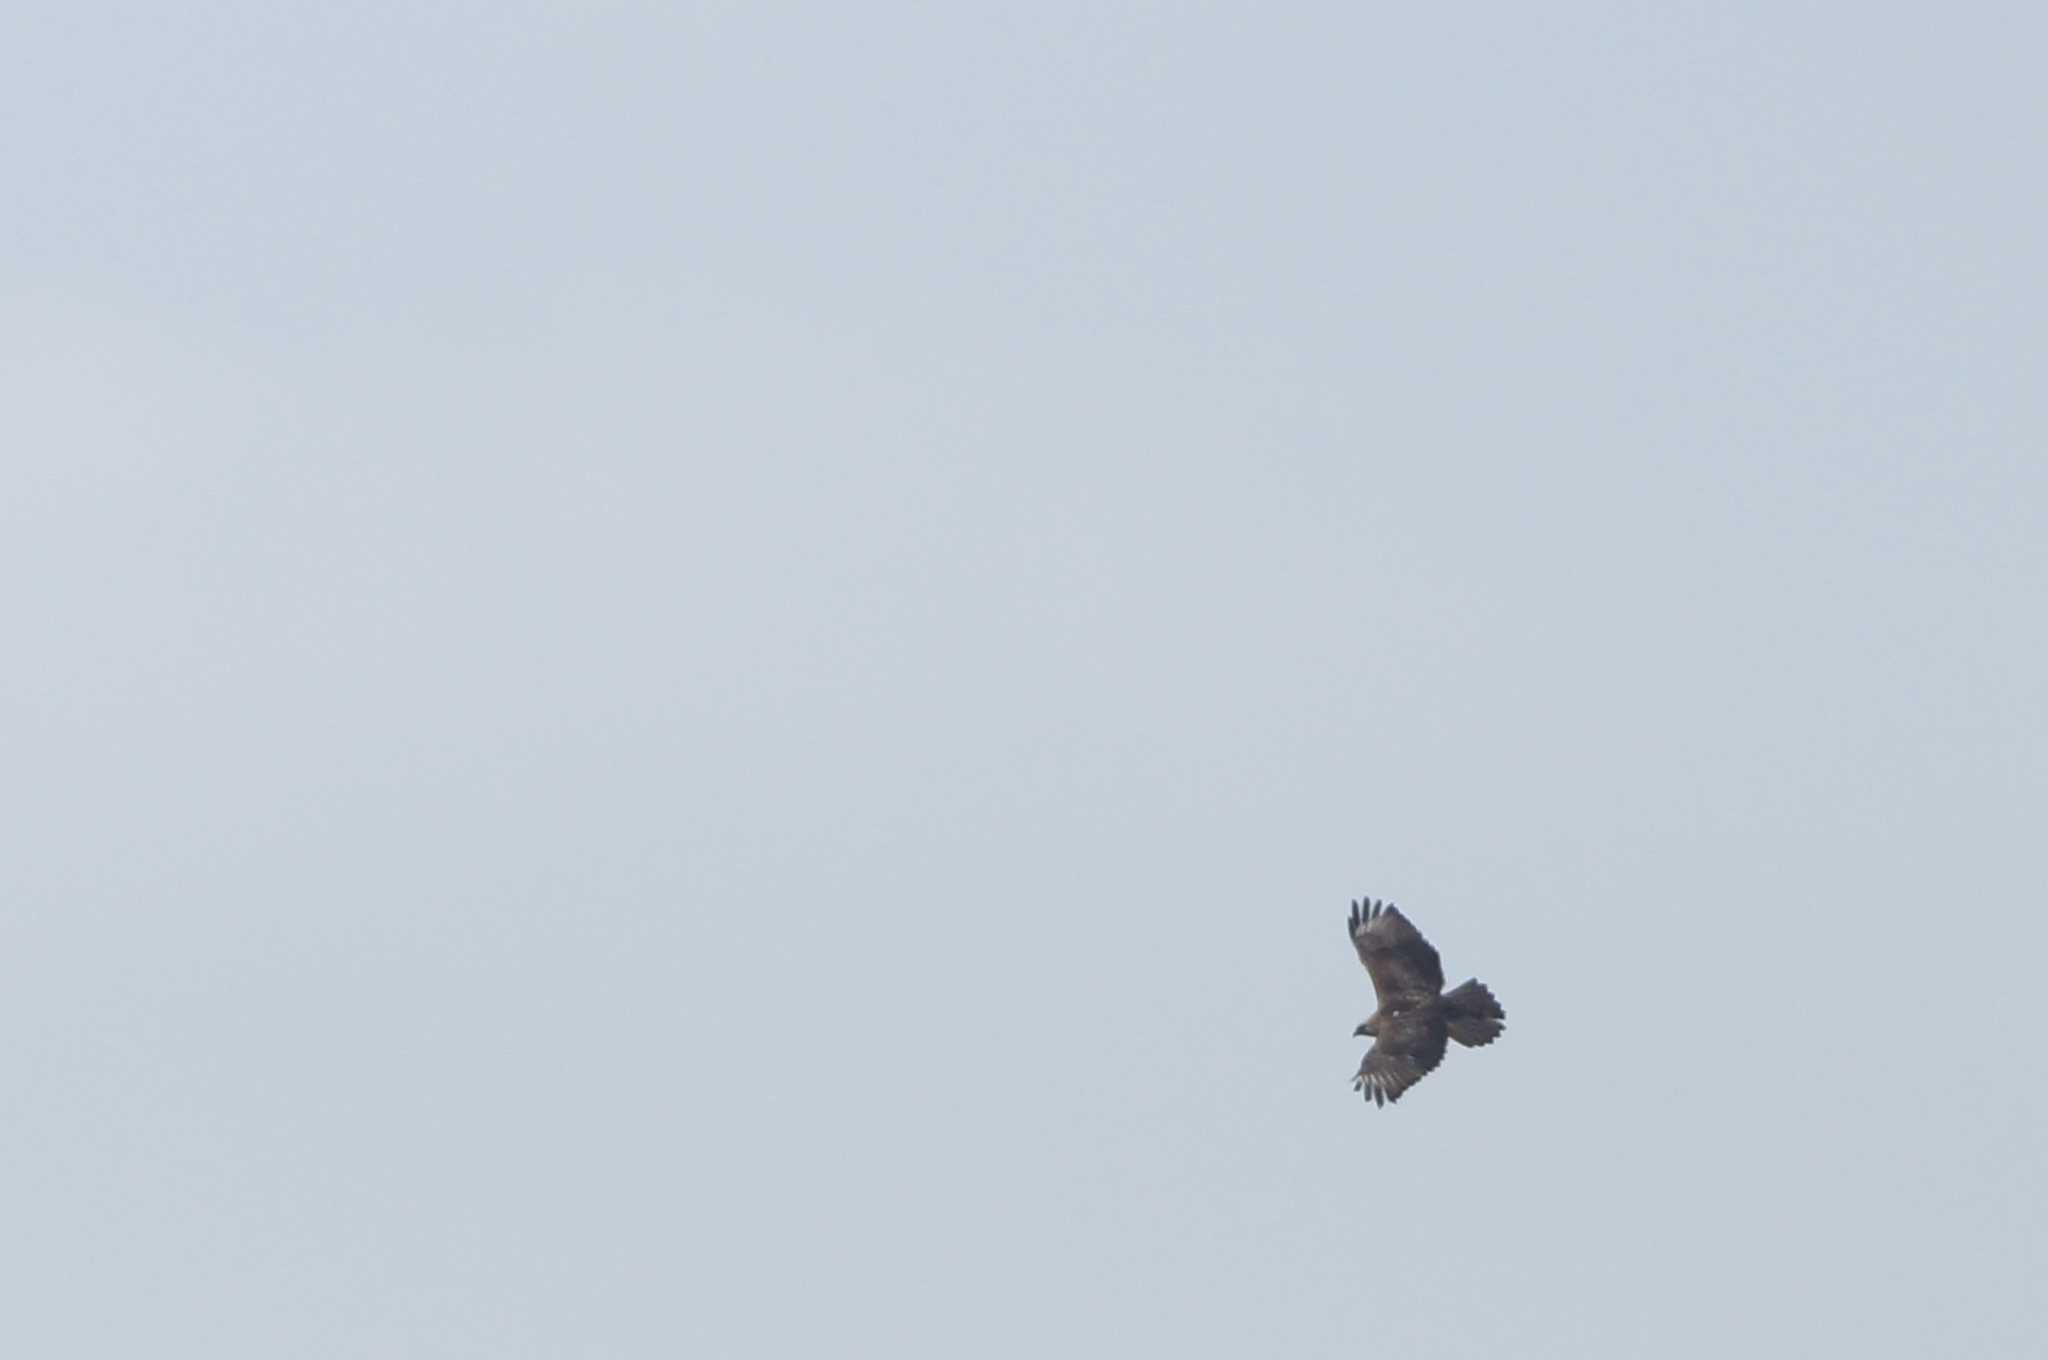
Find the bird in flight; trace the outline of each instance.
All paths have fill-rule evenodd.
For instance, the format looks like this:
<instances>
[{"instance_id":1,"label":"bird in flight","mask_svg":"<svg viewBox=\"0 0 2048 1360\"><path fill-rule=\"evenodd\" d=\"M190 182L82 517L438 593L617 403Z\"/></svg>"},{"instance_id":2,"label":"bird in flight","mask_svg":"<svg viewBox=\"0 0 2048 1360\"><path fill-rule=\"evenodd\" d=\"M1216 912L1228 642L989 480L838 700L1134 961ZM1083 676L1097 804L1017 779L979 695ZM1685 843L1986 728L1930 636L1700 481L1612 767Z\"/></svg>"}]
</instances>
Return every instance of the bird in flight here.
<instances>
[{"instance_id":1,"label":"bird in flight","mask_svg":"<svg viewBox=\"0 0 2048 1360\"><path fill-rule=\"evenodd\" d=\"M1352 902L1348 926L1350 938L1373 983L1379 1008L1354 1033L1376 1040L1362 1061L1353 1085L1377 1106L1393 1103L1441 1062L1450 1039L1472 1048L1489 1044L1503 1032L1505 1013L1487 986L1472 978L1447 993L1442 991L1444 976L1437 952L1397 908L1384 902L1367 899Z\"/></svg>"}]
</instances>

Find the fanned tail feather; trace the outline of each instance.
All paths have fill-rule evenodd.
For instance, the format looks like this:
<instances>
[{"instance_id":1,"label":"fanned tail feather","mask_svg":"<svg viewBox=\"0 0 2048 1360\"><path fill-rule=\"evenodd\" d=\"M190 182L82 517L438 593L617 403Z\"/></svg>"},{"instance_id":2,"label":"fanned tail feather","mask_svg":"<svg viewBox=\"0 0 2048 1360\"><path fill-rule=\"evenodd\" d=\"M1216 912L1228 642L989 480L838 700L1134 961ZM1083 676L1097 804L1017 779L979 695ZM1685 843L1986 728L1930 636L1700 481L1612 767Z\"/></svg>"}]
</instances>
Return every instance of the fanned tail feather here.
<instances>
[{"instance_id":1,"label":"fanned tail feather","mask_svg":"<svg viewBox=\"0 0 2048 1360\"><path fill-rule=\"evenodd\" d=\"M1505 1012L1488 988L1476 979L1470 979L1444 995L1443 999L1450 1038L1462 1045L1475 1047L1489 1044L1503 1032Z\"/></svg>"}]
</instances>

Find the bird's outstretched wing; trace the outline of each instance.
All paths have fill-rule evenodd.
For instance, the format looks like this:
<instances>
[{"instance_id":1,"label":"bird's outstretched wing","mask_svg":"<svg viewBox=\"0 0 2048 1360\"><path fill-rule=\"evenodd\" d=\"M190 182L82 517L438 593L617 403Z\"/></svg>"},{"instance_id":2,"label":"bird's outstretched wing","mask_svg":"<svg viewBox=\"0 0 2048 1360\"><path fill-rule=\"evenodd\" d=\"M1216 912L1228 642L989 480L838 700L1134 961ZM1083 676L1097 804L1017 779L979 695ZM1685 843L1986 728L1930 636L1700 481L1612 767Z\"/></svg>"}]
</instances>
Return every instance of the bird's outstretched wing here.
<instances>
[{"instance_id":1,"label":"bird's outstretched wing","mask_svg":"<svg viewBox=\"0 0 2048 1360\"><path fill-rule=\"evenodd\" d=\"M1438 953L1396 908L1384 902L1365 899L1352 903L1349 925L1350 937L1374 985L1380 1007L1407 999L1433 997L1440 993L1444 979Z\"/></svg>"},{"instance_id":2,"label":"bird's outstretched wing","mask_svg":"<svg viewBox=\"0 0 2048 1360\"><path fill-rule=\"evenodd\" d=\"M1447 1048L1447 1026L1441 1015L1432 1010L1395 1015L1381 1020L1378 1039L1366 1054L1353 1084L1378 1107L1397 1101L1406 1090L1439 1065Z\"/></svg>"}]
</instances>

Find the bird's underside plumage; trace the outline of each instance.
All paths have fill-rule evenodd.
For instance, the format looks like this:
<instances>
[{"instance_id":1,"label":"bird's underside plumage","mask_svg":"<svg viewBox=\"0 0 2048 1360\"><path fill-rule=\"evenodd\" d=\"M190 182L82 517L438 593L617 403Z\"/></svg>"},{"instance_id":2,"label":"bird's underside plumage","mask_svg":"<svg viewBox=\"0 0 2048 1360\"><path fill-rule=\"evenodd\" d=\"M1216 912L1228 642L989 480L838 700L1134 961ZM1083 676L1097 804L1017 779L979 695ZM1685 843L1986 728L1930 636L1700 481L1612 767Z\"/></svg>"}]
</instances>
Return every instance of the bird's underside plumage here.
<instances>
[{"instance_id":1,"label":"bird's underside plumage","mask_svg":"<svg viewBox=\"0 0 2048 1360\"><path fill-rule=\"evenodd\" d=\"M1379 1107L1392 1102L1439 1065L1452 1039L1467 1047L1490 1044L1504 1029L1504 1011L1488 989L1474 978L1444 994L1442 968L1436 950L1396 908L1380 900L1353 901L1348 927L1351 940L1374 985L1379 1009L1357 1031L1375 1038L1355 1077L1354 1086Z\"/></svg>"}]
</instances>

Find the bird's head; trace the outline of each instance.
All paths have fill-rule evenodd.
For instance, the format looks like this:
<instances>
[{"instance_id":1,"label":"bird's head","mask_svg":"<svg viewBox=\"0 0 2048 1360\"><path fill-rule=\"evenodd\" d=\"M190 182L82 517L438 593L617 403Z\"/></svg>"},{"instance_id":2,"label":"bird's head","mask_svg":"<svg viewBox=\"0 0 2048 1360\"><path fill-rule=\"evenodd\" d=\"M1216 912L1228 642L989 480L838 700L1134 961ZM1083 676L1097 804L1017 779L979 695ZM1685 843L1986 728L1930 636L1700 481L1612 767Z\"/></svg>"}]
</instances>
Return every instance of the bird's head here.
<instances>
[{"instance_id":1,"label":"bird's head","mask_svg":"<svg viewBox=\"0 0 2048 1360\"><path fill-rule=\"evenodd\" d=\"M1378 1027L1378 1016L1370 1018L1358 1025L1354 1032L1354 1037L1377 1037Z\"/></svg>"}]
</instances>

